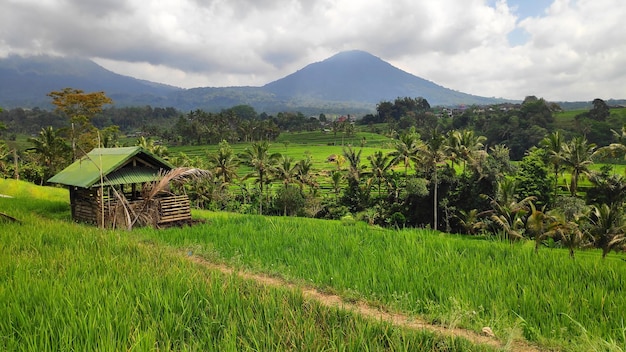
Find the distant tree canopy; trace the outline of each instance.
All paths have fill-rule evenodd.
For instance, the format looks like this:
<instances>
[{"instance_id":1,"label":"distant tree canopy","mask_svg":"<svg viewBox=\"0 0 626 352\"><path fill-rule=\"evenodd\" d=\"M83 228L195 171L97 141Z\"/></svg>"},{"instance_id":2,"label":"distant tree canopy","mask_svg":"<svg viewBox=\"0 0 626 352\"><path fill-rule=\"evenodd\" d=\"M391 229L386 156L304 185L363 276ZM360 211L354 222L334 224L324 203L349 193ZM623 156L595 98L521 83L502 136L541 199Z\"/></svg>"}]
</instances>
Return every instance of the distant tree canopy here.
<instances>
[{"instance_id":1,"label":"distant tree canopy","mask_svg":"<svg viewBox=\"0 0 626 352\"><path fill-rule=\"evenodd\" d=\"M104 92L86 93L80 89L66 88L60 91L52 91L47 95L52 98L52 102L57 108L57 112L65 115L70 119L71 126L68 132L70 138L72 150L72 159L74 160L80 156L86 154L98 144L99 138L97 131L91 120L98 114L102 112L104 105L114 103Z\"/></svg>"}]
</instances>

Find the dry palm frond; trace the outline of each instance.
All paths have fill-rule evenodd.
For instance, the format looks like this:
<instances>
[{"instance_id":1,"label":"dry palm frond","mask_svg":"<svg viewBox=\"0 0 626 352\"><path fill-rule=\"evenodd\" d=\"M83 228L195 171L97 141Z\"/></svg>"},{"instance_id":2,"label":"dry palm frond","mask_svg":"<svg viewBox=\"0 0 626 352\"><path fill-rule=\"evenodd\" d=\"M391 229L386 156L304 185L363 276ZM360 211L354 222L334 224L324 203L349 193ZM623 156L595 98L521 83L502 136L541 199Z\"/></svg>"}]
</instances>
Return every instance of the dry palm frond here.
<instances>
[{"instance_id":1,"label":"dry palm frond","mask_svg":"<svg viewBox=\"0 0 626 352\"><path fill-rule=\"evenodd\" d=\"M211 177L210 171L196 168L189 168L183 167L170 170L170 171L159 173L156 181L146 187L142 195L145 200L151 200L159 194L164 192L169 193L168 189L171 182L180 183L190 178L194 179Z\"/></svg>"},{"instance_id":2,"label":"dry palm frond","mask_svg":"<svg viewBox=\"0 0 626 352\"><path fill-rule=\"evenodd\" d=\"M170 170L166 172L159 173L157 180L146 186L142 192L143 203L136 209L134 220L128 224L131 229L135 223L150 224L156 225L158 218L158 212L157 203L153 200L161 193L170 193L169 189L170 183L182 183L188 179L211 178L211 173L207 170L192 168L183 167Z\"/></svg>"}]
</instances>

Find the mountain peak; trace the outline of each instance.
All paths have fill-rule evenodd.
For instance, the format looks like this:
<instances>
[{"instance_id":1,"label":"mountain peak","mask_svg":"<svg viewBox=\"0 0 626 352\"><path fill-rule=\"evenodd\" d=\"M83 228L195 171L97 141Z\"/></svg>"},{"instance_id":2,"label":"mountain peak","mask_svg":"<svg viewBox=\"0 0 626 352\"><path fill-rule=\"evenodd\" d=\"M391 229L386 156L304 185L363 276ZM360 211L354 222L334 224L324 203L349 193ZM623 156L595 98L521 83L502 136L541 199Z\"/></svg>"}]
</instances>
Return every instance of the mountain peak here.
<instances>
[{"instance_id":1,"label":"mountain peak","mask_svg":"<svg viewBox=\"0 0 626 352\"><path fill-rule=\"evenodd\" d=\"M344 101L359 102L374 105L382 101L391 101L399 97L424 97L432 105L480 104L486 103L488 99L454 91L406 72L367 52L359 50L352 50L339 53L320 62L311 64L296 72L283 78L268 84L264 88L279 97L295 96L315 100L340 102Z\"/></svg>"}]
</instances>

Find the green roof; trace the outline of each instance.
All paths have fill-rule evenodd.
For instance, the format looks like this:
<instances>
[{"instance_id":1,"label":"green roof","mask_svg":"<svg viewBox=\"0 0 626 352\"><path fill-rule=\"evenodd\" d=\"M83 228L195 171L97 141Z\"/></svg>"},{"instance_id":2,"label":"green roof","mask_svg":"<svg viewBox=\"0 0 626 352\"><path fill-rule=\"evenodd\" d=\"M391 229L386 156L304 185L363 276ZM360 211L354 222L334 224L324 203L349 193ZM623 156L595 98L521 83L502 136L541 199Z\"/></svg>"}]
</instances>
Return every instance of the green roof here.
<instances>
[{"instance_id":1,"label":"green roof","mask_svg":"<svg viewBox=\"0 0 626 352\"><path fill-rule=\"evenodd\" d=\"M135 147L111 148L95 148L85 156L76 161L60 172L48 180L49 183L55 183L84 188L89 188L97 184L100 185L101 176L100 169L105 179L102 185L107 185L148 182L154 180L157 174L161 169L169 170L174 167L166 161L151 153L141 147L137 146ZM139 165L131 165L134 159L139 160Z\"/></svg>"}]
</instances>

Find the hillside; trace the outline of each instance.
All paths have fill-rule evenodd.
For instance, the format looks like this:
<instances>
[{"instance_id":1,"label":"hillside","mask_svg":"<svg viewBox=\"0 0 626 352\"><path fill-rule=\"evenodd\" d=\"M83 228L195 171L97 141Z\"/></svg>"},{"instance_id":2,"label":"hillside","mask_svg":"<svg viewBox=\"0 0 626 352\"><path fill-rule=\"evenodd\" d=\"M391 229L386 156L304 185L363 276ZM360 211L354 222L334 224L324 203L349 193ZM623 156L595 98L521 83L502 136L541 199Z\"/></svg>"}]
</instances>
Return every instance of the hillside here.
<instances>
[{"instance_id":1,"label":"hillside","mask_svg":"<svg viewBox=\"0 0 626 352\"><path fill-rule=\"evenodd\" d=\"M192 89L184 89L146 81L114 73L87 59L44 56L27 57L11 56L0 60L0 106L7 108L20 107L51 107L47 93L67 87L77 88L86 91L105 91L114 101L117 106L134 106L173 107L183 111L198 109L215 111L241 104L251 105L259 112L301 111L305 113L359 113L372 112L379 101L392 100L398 97L424 97L433 105L486 104L500 102L500 100L475 96L451 90L403 71L377 57L362 51L350 51L340 53L323 61L311 64L298 71L283 78L260 87L200 87Z\"/></svg>"},{"instance_id":2,"label":"hillside","mask_svg":"<svg viewBox=\"0 0 626 352\"><path fill-rule=\"evenodd\" d=\"M45 94L68 87L81 89L87 92L96 91L104 91L119 105L125 106L150 104L156 106L168 106L172 104L168 99L168 94L181 90L178 88L141 80L117 74L107 70L90 60L80 58L43 56L24 57L10 56L0 60L0 106L7 108L18 107L51 107L50 100Z\"/></svg>"}]
</instances>

